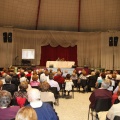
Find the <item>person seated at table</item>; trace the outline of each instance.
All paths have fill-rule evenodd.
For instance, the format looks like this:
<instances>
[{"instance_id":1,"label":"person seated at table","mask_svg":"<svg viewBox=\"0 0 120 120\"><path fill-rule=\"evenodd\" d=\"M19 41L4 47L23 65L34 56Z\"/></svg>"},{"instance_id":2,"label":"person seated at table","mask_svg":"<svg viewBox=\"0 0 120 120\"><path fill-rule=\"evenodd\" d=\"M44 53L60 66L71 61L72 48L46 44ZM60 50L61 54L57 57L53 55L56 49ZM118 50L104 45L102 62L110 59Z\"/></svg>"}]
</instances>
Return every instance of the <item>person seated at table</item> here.
<instances>
[{"instance_id":1,"label":"person seated at table","mask_svg":"<svg viewBox=\"0 0 120 120\"><path fill-rule=\"evenodd\" d=\"M56 60L56 61L60 61L60 60L59 56Z\"/></svg>"},{"instance_id":2,"label":"person seated at table","mask_svg":"<svg viewBox=\"0 0 120 120\"><path fill-rule=\"evenodd\" d=\"M61 61L65 61L65 58L62 58Z\"/></svg>"},{"instance_id":3,"label":"person seated at table","mask_svg":"<svg viewBox=\"0 0 120 120\"><path fill-rule=\"evenodd\" d=\"M3 91L0 91L0 120L10 120L15 118L17 111L21 108L18 106L10 106L11 100L12 98L11 93L5 90L1 90Z\"/></svg>"}]
</instances>

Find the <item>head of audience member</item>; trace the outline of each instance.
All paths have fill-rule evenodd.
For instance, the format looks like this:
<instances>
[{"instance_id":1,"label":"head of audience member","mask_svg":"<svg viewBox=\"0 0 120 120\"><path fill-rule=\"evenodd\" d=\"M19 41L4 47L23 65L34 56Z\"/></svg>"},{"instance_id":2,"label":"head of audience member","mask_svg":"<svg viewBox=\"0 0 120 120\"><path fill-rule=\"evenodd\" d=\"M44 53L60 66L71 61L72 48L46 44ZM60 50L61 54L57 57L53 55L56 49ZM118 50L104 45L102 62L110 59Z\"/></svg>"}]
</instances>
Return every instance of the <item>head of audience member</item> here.
<instances>
[{"instance_id":1,"label":"head of audience member","mask_svg":"<svg viewBox=\"0 0 120 120\"><path fill-rule=\"evenodd\" d=\"M7 75L7 73L3 73L2 76L4 79Z\"/></svg>"},{"instance_id":2,"label":"head of audience member","mask_svg":"<svg viewBox=\"0 0 120 120\"><path fill-rule=\"evenodd\" d=\"M41 83L40 86L40 90L43 92L49 91L50 86L48 82L46 81L45 81Z\"/></svg>"},{"instance_id":3,"label":"head of audience member","mask_svg":"<svg viewBox=\"0 0 120 120\"><path fill-rule=\"evenodd\" d=\"M96 71L95 72L95 76L98 77L100 76L100 71L98 70Z\"/></svg>"},{"instance_id":4,"label":"head of audience member","mask_svg":"<svg viewBox=\"0 0 120 120\"><path fill-rule=\"evenodd\" d=\"M35 88L31 88L27 93L28 97L28 100L31 104L31 102L35 102L40 101L40 91L39 90Z\"/></svg>"},{"instance_id":5,"label":"head of audience member","mask_svg":"<svg viewBox=\"0 0 120 120\"><path fill-rule=\"evenodd\" d=\"M45 74L43 72L40 76L40 81L42 81L42 82L47 80L47 78Z\"/></svg>"},{"instance_id":6,"label":"head of audience member","mask_svg":"<svg viewBox=\"0 0 120 120\"><path fill-rule=\"evenodd\" d=\"M3 68L3 72L6 73L8 72L8 69L7 68Z\"/></svg>"},{"instance_id":7,"label":"head of audience member","mask_svg":"<svg viewBox=\"0 0 120 120\"><path fill-rule=\"evenodd\" d=\"M74 73L73 71L72 76L74 76L75 78L76 74L75 71Z\"/></svg>"},{"instance_id":8,"label":"head of audience member","mask_svg":"<svg viewBox=\"0 0 120 120\"><path fill-rule=\"evenodd\" d=\"M56 70L61 72L61 68L59 68Z\"/></svg>"},{"instance_id":9,"label":"head of audience member","mask_svg":"<svg viewBox=\"0 0 120 120\"><path fill-rule=\"evenodd\" d=\"M114 72L112 75L113 80L114 79L116 79L116 74Z\"/></svg>"},{"instance_id":10,"label":"head of audience member","mask_svg":"<svg viewBox=\"0 0 120 120\"><path fill-rule=\"evenodd\" d=\"M53 80L53 73L50 73L49 75L49 79L52 80Z\"/></svg>"},{"instance_id":11,"label":"head of audience member","mask_svg":"<svg viewBox=\"0 0 120 120\"><path fill-rule=\"evenodd\" d=\"M5 80L6 84L10 84L12 79L12 77L8 75L5 77Z\"/></svg>"},{"instance_id":12,"label":"head of audience member","mask_svg":"<svg viewBox=\"0 0 120 120\"><path fill-rule=\"evenodd\" d=\"M22 81L19 86L20 90L22 91L26 91L28 87L28 82L24 81Z\"/></svg>"},{"instance_id":13,"label":"head of audience member","mask_svg":"<svg viewBox=\"0 0 120 120\"><path fill-rule=\"evenodd\" d=\"M30 70L28 70L29 75L32 71Z\"/></svg>"},{"instance_id":14,"label":"head of audience member","mask_svg":"<svg viewBox=\"0 0 120 120\"><path fill-rule=\"evenodd\" d=\"M45 76L48 76L49 75L49 71L47 70L45 70Z\"/></svg>"},{"instance_id":15,"label":"head of audience member","mask_svg":"<svg viewBox=\"0 0 120 120\"><path fill-rule=\"evenodd\" d=\"M23 77L25 77L25 73L23 72L21 72L20 76Z\"/></svg>"},{"instance_id":16,"label":"head of audience member","mask_svg":"<svg viewBox=\"0 0 120 120\"><path fill-rule=\"evenodd\" d=\"M108 89L111 84L110 79L107 79L103 80L103 81L101 85L101 88L106 89Z\"/></svg>"},{"instance_id":17,"label":"head of audience member","mask_svg":"<svg viewBox=\"0 0 120 120\"><path fill-rule=\"evenodd\" d=\"M70 80L71 76L70 74L67 74L66 77L67 80Z\"/></svg>"},{"instance_id":18,"label":"head of audience member","mask_svg":"<svg viewBox=\"0 0 120 120\"><path fill-rule=\"evenodd\" d=\"M37 74L34 74L32 77L33 82L34 81L37 81L39 77Z\"/></svg>"},{"instance_id":19,"label":"head of audience member","mask_svg":"<svg viewBox=\"0 0 120 120\"><path fill-rule=\"evenodd\" d=\"M37 120L37 116L36 112L32 107L26 106L21 108L20 108L16 115L15 120Z\"/></svg>"},{"instance_id":20,"label":"head of audience member","mask_svg":"<svg viewBox=\"0 0 120 120\"><path fill-rule=\"evenodd\" d=\"M106 77L106 76L105 72L102 72L101 75L102 79L105 79Z\"/></svg>"},{"instance_id":21,"label":"head of audience member","mask_svg":"<svg viewBox=\"0 0 120 120\"><path fill-rule=\"evenodd\" d=\"M85 70L82 70L82 71L83 76L87 76L85 75L87 74Z\"/></svg>"},{"instance_id":22,"label":"head of audience member","mask_svg":"<svg viewBox=\"0 0 120 120\"><path fill-rule=\"evenodd\" d=\"M91 76L94 76L95 74L95 72L93 70L91 73Z\"/></svg>"},{"instance_id":23,"label":"head of audience member","mask_svg":"<svg viewBox=\"0 0 120 120\"><path fill-rule=\"evenodd\" d=\"M57 71L57 75L60 76L61 76L61 71Z\"/></svg>"},{"instance_id":24,"label":"head of audience member","mask_svg":"<svg viewBox=\"0 0 120 120\"><path fill-rule=\"evenodd\" d=\"M0 92L0 108L4 108L2 107L6 108L9 107L9 106L11 102L12 97L10 92L6 91L7 90L3 90L1 91Z\"/></svg>"},{"instance_id":25,"label":"head of audience member","mask_svg":"<svg viewBox=\"0 0 120 120\"><path fill-rule=\"evenodd\" d=\"M0 80L0 90L2 90L3 83L4 82Z\"/></svg>"}]
</instances>

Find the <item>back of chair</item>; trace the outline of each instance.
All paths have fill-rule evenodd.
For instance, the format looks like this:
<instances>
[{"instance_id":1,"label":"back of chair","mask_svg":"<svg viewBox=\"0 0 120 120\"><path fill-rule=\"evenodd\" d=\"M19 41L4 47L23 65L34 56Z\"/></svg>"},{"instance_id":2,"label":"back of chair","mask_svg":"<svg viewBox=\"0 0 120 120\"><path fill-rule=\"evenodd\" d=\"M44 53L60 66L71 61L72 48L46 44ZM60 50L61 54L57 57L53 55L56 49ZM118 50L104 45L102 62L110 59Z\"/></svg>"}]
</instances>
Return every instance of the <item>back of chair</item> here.
<instances>
[{"instance_id":1,"label":"back of chair","mask_svg":"<svg viewBox=\"0 0 120 120\"><path fill-rule=\"evenodd\" d=\"M115 115L114 120L120 120L120 116L116 116Z\"/></svg>"},{"instance_id":2,"label":"back of chair","mask_svg":"<svg viewBox=\"0 0 120 120\"><path fill-rule=\"evenodd\" d=\"M95 107L95 111L97 112L104 111L108 111L110 108L112 104L111 103L111 98L107 98L101 99L101 98L97 100Z\"/></svg>"},{"instance_id":3,"label":"back of chair","mask_svg":"<svg viewBox=\"0 0 120 120\"><path fill-rule=\"evenodd\" d=\"M59 92L57 91L57 87L50 87L50 91L54 94L55 99L58 99L59 95Z\"/></svg>"}]
</instances>

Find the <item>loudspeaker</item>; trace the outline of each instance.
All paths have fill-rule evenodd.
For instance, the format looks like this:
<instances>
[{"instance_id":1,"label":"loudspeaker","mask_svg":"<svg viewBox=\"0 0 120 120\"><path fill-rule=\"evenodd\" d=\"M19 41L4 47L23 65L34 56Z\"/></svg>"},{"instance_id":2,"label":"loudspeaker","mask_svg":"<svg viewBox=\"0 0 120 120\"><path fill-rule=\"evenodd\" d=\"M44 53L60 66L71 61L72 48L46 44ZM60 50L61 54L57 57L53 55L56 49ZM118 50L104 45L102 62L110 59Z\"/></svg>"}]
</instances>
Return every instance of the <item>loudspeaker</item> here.
<instances>
[{"instance_id":1,"label":"loudspeaker","mask_svg":"<svg viewBox=\"0 0 120 120\"><path fill-rule=\"evenodd\" d=\"M114 46L117 46L118 42L118 37L116 37L118 36L114 37Z\"/></svg>"},{"instance_id":2,"label":"loudspeaker","mask_svg":"<svg viewBox=\"0 0 120 120\"><path fill-rule=\"evenodd\" d=\"M113 37L109 37L109 46L113 46Z\"/></svg>"},{"instance_id":3,"label":"loudspeaker","mask_svg":"<svg viewBox=\"0 0 120 120\"><path fill-rule=\"evenodd\" d=\"M8 34L8 42L12 42L12 33L10 31Z\"/></svg>"},{"instance_id":4,"label":"loudspeaker","mask_svg":"<svg viewBox=\"0 0 120 120\"><path fill-rule=\"evenodd\" d=\"M7 32L4 32L3 35L3 42L7 42Z\"/></svg>"}]
</instances>

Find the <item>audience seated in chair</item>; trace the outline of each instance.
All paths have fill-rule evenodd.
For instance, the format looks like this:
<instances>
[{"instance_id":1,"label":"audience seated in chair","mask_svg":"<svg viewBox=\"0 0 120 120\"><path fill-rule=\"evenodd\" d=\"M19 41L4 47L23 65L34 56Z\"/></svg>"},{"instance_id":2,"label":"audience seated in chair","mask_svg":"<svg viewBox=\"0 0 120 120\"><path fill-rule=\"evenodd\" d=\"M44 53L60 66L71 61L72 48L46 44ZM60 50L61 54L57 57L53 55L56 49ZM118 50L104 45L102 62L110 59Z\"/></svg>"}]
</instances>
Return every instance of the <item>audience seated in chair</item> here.
<instances>
[{"instance_id":1,"label":"audience seated in chair","mask_svg":"<svg viewBox=\"0 0 120 120\"><path fill-rule=\"evenodd\" d=\"M17 111L21 108L18 106L10 106L11 100L12 98L11 93L5 90L1 90L3 91L0 91L0 120L11 120L15 118Z\"/></svg>"},{"instance_id":2,"label":"audience seated in chair","mask_svg":"<svg viewBox=\"0 0 120 120\"><path fill-rule=\"evenodd\" d=\"M78 85L79 91L80 93L80 89L81 85L83 89L83 92L85 92L87 87L87 80L88 80L86 75L86 71L84 70L82 70L82 74L79 76L78 81Z\"/></svg>"},{"instance_id":3,"label":"audience seated in chair","mask_svg":"<svg viewBox=\"0 0 120 120\"><path fill-rule=\"evenodd\" d=\"M37 117L36 111L31 107L27 106L20 108L16 115L15 120L38 120Z\"/></svg>"},{"instance_id":4,"label":"audience seated in chair","mask_svg":"<svg viewBox=\"0 0 120 120\"><path fill-rule=\"evenodd\" d=\"M87 90L87 92L91 92L91 89L92 87L95 88L95 83L96 85L97 78L95 74L96 73L92 71L91 74L92 75L88 77Z\"/></svg>"},{"instance_id":5,"label":"audience seated in chair","mask_svg":"<svg viewBox=\"0 0 120 120\"><path fill-rule=\"evenodd\" d=\"M53 78L53 73L50 73L49 77L50 81L49 79L50 89L53 94L54 94L55 100L55 104L58 105L59 105L59 94L60 88L58 82L54 81Z\"/></svg>"},{"instance_id":6,"label":"audience seated in chair","mask_svg":"<svg viewBox=\"0 0 120 120\"><path fill-rule=\"evenodd\" d=\"M56 87L58 92L60 91L60 88L58 82L56 82L53 78L53 73L50 73L49 78L49 82L48 82L50 85L50 87Z\"/></svg>"},{"instance_id":7,"label":"audience seated in chair","mask_svg":"<svg viewBox=\"0 0 120 120\"><path fill-rule=\"evenodd\" d=\"M37 114L38 120L59 120L59 117L58 117L56 112L55 111L51 106L50 104L46 103L41 101L41 96L40 98L41 95L39 90L34 88L31 88L28 92L28 102L29 100L30 104L26 106L31 106L35 110Z\"/></svg>"},{"instance_id":8,"label":"audience seated in chair","mask_svg":"<svg viewBox=\"0 0 120 120\"><path fill-rule=\"evenodd\" d=\"M106 76L105 72L102 72L98 78L97 77L96 88L100 88L101 87L101 83L102 83L104 79L105 81Z\"/></svg>"},{"instance_id":9,"label":"audience seated in chair","mask_svg":"<svg viewBox=\"0 0 120 120\"><path fill-rule=\"evenodd\" d=\"M105 79L102 83L101 86L101 88L97 89L94 90L90 96L89 99L91 103L90 104L90 108L94 108L96 103L97 99L102 98L112 98L112 92L108 90L107 90L110 85L110 80L109 79Z\"/></svg>"},{"instance_id":10,"label":"audience seated in chair","mask_svg":"<svg viewBox=\"0 0 120 120\"><path fill-rule=\"evenodd\" d=\"M12 77L8 75L5 77L5 82L7 83L3 85L2 90L6 90L10 92L12 96L13 96L13 95L16 90L16 86L13 84L11 84Z\"/></svg>"},{"instance_id":11,"label":"audience seated in chair","mask_svg":"<svg viewBox=\"0 0 120 120\"><path fill-rule=\"evenodd\" d=\"M54 76L54 80L57 81L60 87L61 90L62 88L62 84L63 84L65 79L64 78L63 76L62 78L62 73L59 71L58 71L56 76Z\"/></svg>"},{"instance_id":12,"label":"audience seated in chair","mask_svg":"<svg viewBox=\"0 0 120 120\"><path fill-rule=\"evenodd\" d=\"M114 120L115 115L116 116L119 116L120 118L120 102L117 104L113 104L111 108L109 110L107 114L107 116L108 120ZM120 100L120 95L118 98L119 102Z\"/></svg>"},{"instance_id":13,"label":"audience seated in chair","mask_svg":"<svg viewBox=\"0 0 120 120\"><path fill-rule=\"evenodd\" d=\"M118 92L113 93L112 98L112 104L116 103L115 102L116 99L117 101L118 97L119 95L120 97L120 83L117 91Z\"/></svg>"},{"instance_id":14,"label":"audience seated in chair","mask_svg":"<svg viewBox=\"0 0 120 120\"><path fill-rule=\"evenodd\" d=\"M12 104L15 105L20 105L18 106L22 107L28 104L28 100L26 99L28 99L27 94L28 83L25 81L24 81L20 83L19 88L20 90L15 92L13 96Z\"/></svg>"},{"instance_id":15,"label":"audience seated in chair","mask_svg":"<svg viewBox=\"0 0 120 120\"><path fill-rule=\"evenodd\" d=\"M74 84L74 88L75 86L77 89L78 77L76 73L76 72L73 71L72 76L71 74L71 78Z\"/></svg>"},{"instance_id":16,"label":"audience seated in chair","mask_svg":"<svg viewBox=\"0 0 120 120\"><path fill-rule=\"evenodd\" d=\"M41 100L44 102L53 101L51 102L55 103L55 99L54 95L50 90L50 86L48 82L46 81L42 82L41 81L40 88L41 93L40 91L41 96Z\"/></svg>"},{"instance_id":17,"label":"audience seated in chair","mask_svg":"<svg viewBox=\"0 0 120 120\"><path fill-rule=\"evenodd\" d=\"M32 81L30 81L31 88L32 87L36 87L40 85L40 82L38 80L39 76L36 74L32 76Z\"/></svg>"}]
</instances>

